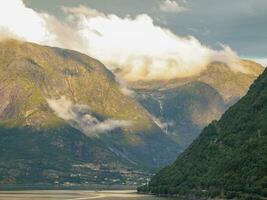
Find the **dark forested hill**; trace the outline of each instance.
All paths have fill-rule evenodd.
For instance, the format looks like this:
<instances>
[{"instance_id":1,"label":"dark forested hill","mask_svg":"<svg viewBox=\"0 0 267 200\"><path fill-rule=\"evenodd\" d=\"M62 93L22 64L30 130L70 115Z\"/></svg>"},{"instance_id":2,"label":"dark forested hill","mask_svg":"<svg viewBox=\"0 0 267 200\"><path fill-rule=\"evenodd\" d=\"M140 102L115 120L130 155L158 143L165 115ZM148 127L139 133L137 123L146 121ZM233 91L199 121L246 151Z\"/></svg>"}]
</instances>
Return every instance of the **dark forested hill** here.
<instances>
[{"instance_id":1,"label":"dark forested hill","mask_svg":"<svg viewBox=\"0 0 267 200\"><path fill-rule=\"evenodd\" d=\"M266 69L250 88L249 92L238 102L225 113L219 121L215 121L205 128L200 135L184 153L180 155L174 164L163 169L153 177L150 183L146 186L139 188L139 192L148 192L160 194L172 194L202 196L208 196L212 197L219 196L230 198L238 197L243 198L258 197L262 196L267 197L267 71Z\"/></svg>"}]
</instances>

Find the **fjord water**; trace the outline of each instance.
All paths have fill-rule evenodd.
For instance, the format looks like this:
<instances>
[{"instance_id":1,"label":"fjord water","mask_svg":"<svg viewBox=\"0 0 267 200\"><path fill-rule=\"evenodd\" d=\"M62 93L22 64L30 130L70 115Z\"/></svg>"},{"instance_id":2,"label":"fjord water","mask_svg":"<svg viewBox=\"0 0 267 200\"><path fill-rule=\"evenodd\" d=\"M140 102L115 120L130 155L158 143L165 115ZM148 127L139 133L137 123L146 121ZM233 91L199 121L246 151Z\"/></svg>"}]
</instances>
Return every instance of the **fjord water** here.
<instances>
[{"instance_id":1,"label":"fjord water","mask_svg":"<svg viewBox=\"0 0 267 200\"><path fill-rule=\"evenodd\" d=\"M122 190L114 191L78 191L80 190L70 191L63 190L55 191L52 190L48 191L1 191L0 194L0 200L88 200L92 199L105 200L165 200L168 198L162 198L153 196L136 194L136 192L134 191L120 191Z\"/></svg>"}]
</instances>

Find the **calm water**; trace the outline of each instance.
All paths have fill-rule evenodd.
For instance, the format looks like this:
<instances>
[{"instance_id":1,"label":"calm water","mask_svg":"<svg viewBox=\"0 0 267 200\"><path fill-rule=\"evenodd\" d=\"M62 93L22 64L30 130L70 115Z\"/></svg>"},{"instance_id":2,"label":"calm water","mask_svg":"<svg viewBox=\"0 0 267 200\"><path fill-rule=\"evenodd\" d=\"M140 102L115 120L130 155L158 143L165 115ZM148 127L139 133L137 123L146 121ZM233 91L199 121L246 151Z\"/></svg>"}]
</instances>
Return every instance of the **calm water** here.
<instances>
[{"instance_id":1,"label":"calm water","mask_svg":"<svg viewBox=\"0 0 267 200\"><path fill-rule=\"evenodd\" d=\"M89 200L93 199L104 200L168 200L165 198L161 198L152 196L135 194L135 191L19 191L5 192L1 191L0 194L0 200Z\"/></svg>"}]
</instances>

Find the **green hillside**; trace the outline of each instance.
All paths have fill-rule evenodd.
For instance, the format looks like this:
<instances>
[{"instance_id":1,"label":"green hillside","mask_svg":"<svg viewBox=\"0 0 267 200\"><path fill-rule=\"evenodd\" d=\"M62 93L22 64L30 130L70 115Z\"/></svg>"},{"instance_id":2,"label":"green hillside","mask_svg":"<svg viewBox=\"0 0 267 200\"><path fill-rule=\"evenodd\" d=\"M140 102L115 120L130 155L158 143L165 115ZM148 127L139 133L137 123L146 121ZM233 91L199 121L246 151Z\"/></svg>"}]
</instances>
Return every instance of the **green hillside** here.
<instances>
[{"instance_id":1,"label":"green hillside","mask_svg":"<svg viewBox=\"0 0 267 200\"><path fill-rule=\"evenodd\" d=\"M104 184L126 184L135 182L136 178L142 182L148 174L146 170L152 171L173 161L178 151L178 146L166 136L150 117L147 111L136 101L132 98L123 94L119 85L115 80L114 75L109 71L99 61L74 51L42 46L35 44L10 40L0 41L0 155L0 184L62 183L66 182L81 183L90 182ZM166 158L166 154L171 156Z\"/></svg>"},{"instance_id":2,"label":"green hillside","mask_svg":"<svg viewBox=\"0 0 267 200\"><path fill-rule=\"evenodd\" d=\"M267 197L267 70L262 74L251 87L246 96L228 110L219 121L215 121L205 128L200 135L184 153L180 155L174 164L163 169L155 176L152 179L148 186L139 187L139 192L149 192L159 194L168 194L184 196L213 197L219 196L229 198L248 198L246 199Z\"/></svg>"}]
</instances>

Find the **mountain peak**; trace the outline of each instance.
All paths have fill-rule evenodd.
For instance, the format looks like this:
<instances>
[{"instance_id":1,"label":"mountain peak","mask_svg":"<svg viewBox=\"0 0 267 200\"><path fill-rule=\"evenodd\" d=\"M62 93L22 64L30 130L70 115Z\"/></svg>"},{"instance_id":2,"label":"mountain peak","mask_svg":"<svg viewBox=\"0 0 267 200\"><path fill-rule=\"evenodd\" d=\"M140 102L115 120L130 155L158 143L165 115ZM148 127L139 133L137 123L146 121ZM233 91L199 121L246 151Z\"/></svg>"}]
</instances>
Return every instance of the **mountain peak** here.
<instances>
[{"instance_id":1,"label":"mountain peak","mask_svg":"<svg viewBox=\"0 0 267 200\"><path fill-rule=\"evenodd\" d=\"M138 173L142 172L147 174L147 170L167 164L174 160L179 149L178 145L166 136L156 124L145 109L134 99L122 93L121 86L116 81L113 74L99 61L74 51L12 40L0 41L0 140L5 142L4 147L5 151L1 153L0 166L6 173L2 183L8 183L11 179L13 184L21 181L25 183L48 182L55 181L53 176L46 178L46 173L52 171L60 177L61 181L71 180L78 181L69 175L77 172L76 166L83 166L84 169L79 169L87 181L100 183L103 174L102 167L106 167L109 176L117 176L122 182L126 177L116 175L122 170L128 171L133 169L139 172L133 176L139 177ZM98 176L97 180L91 179L89 172ZM94 171L94 167L85 166L101 166L99 170ZM17 170L16 174L8 173L9 170ZM28 168L33 173L27 173ZM7 162L8 157L13 158ZM35 175L33 171L39 172ZM1 163L6 163L3 167ZM167 159L166 154L170 155Z\"/></svg>"}]
</instances>

